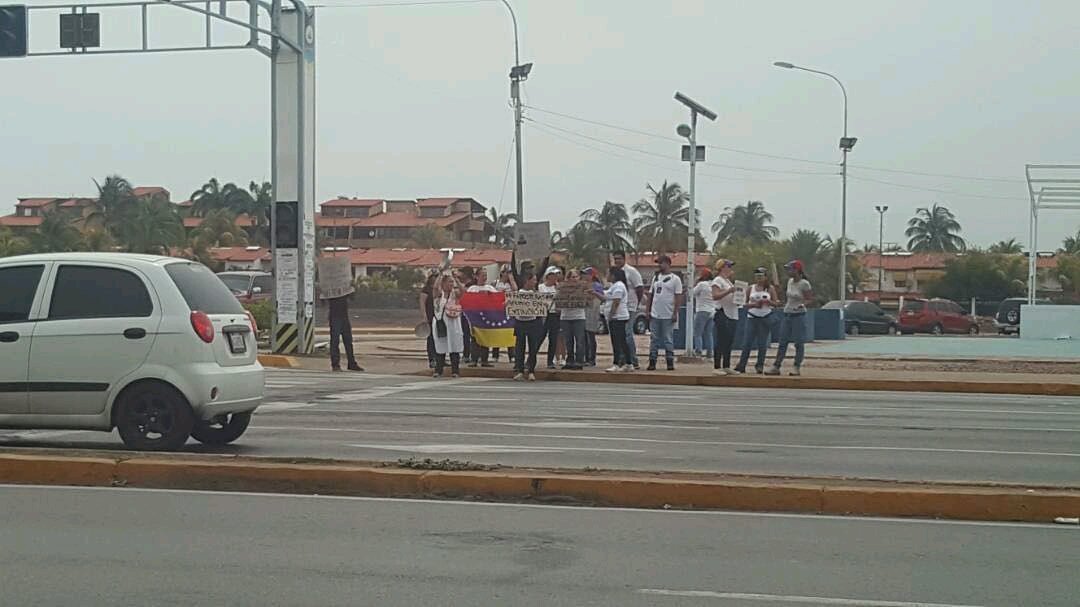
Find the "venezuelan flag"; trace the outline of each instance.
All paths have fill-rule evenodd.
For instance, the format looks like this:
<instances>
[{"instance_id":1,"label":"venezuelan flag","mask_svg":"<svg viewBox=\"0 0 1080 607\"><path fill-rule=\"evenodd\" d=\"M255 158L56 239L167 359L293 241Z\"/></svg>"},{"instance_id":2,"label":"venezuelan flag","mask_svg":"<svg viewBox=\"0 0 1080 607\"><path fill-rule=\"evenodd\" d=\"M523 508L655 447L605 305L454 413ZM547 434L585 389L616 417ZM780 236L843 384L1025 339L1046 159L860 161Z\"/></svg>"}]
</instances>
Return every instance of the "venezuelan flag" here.
<instances>
[{"instance_id":1,"label":"venezuelan flag","mask_svg":"<svg viewBox=\"0 0 1080 607\"><path fill-rule=\"evenodd\" d=\"M507 316L505 294L501 292L466 292L462 297L460 302L463 312L471 325L473 338L481 346L495 348L511 348L515 345L514 326L514 321Z\"/></svg>"}]
</instances>

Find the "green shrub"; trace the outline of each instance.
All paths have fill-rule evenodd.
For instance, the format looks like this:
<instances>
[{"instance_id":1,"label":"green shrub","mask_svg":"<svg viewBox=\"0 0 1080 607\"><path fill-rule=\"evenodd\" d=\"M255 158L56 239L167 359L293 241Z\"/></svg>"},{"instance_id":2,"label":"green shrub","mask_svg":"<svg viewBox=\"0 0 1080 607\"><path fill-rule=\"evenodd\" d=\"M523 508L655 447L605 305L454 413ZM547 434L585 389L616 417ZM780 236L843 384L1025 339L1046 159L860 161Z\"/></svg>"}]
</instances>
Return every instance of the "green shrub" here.
<instances>
[{"instance_id":1,"label":"green shrub","mask_svg":"<svg viewBox=\"0 0 1080 607\"><path fill-rule=\"evenodd\" d=\"M254 318L257 325L261 331L270 330L273 322L274 304L271 300L257 302L248 304L244 304L244 308L251 313Z\"/></svg>"}]
</instances>

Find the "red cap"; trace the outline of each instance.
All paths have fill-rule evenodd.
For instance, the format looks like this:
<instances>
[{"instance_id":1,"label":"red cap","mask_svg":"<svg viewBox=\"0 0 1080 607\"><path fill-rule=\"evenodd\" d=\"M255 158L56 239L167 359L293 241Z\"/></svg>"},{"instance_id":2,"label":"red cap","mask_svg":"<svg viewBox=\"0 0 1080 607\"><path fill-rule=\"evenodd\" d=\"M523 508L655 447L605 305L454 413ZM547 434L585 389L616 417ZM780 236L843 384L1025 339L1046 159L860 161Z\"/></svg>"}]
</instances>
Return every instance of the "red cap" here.
<instances>
[{"instance_id":1,"label":"red cap","mask_svg":"<svg viewBox=\"0 0 1080 607\"><path fill-rule=\"evenodd\" d=\"M796 259L788 262L785 266L786 269L802 273L804 272L804 266L801 260Z\"/></svg>"}]
</instances>

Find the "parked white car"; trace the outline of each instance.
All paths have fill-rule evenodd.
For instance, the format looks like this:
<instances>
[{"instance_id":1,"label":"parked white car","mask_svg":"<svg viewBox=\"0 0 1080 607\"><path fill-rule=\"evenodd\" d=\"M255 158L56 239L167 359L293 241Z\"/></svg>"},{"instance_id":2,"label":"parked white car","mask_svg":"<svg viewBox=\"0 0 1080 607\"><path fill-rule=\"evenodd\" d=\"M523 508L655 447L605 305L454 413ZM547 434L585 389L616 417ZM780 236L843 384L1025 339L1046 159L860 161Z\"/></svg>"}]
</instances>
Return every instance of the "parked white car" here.
<instances>
[{"instance_id":1,"label":"parked white car","mask_svg":"<svg viewBox=\"0 0 1080 607\"><path fill-rule=\"evenodd\" d=\"M206 266L181 259L143 255L103 253L66 253L0 258L0 428L116 430L129 448L144 450L176 450L191 436L204 443L221 446L242 436L263 396L264 372L258 361L253 321L226 286Z\"/></svg>"}]
</instances>

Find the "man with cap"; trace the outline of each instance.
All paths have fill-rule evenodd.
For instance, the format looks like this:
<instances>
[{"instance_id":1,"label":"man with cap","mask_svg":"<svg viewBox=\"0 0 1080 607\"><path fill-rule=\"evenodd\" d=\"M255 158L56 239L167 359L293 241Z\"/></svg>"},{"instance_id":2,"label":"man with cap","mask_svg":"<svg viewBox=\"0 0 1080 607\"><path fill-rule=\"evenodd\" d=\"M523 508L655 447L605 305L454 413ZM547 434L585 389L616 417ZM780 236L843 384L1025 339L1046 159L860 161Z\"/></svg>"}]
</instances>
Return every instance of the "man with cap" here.
<instances>
[{"instance_id":1,"label":"man with cap","mask_svg":"<svg viewBox=\"0 0 1080 607\"><path fill-rule=\"evenodd\" d=\"M674 370L674 354L673 331L679 319L679 311L684 299L682 279L671 271L671 259L666 255L661 255L656 259L660 270L650 287L646 310L646 315L650 320L651 339L648 370L655 370L660 347L664 349L668 371Z\"/></svg>"},{"instance_id":2,"label":"man with cap","mask_svg":"<svg viewBox=\"0 0 1080 607\"><path fill-rule=\"evenodd\" d=\"M557 349L559 332L561 321L561 316L553 300L546 318L544 328L544 335L547 341L547 369L556 369L555 360ZM550 266L544 272L543 281L537 288L538 292L556 294L558 290L558 283L563 273L557 266Z\"/></svg>"}]
</instances>

